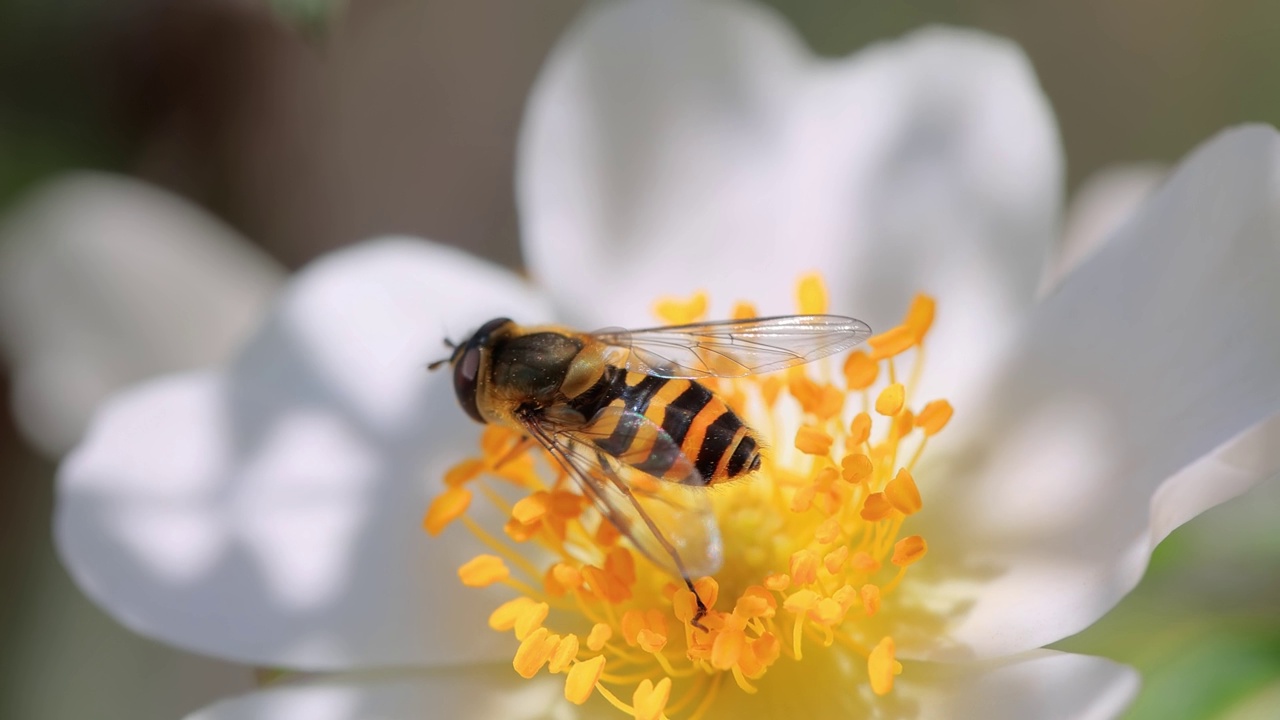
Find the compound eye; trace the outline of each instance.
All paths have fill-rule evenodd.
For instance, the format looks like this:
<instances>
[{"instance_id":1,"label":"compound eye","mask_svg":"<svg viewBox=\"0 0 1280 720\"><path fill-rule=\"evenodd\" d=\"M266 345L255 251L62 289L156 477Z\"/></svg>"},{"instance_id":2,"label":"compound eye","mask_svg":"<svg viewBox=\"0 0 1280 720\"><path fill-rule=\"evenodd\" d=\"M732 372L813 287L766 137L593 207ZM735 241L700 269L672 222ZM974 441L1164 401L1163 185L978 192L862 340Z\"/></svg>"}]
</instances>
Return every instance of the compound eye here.
<instances>
[{"instance_id":1,"label":"compound eye","mask_svg":"<svg viewBox=\"0 0 1280 720\"><path fill-rule=\"evenodd\" d=\"M455 390L459 403L469 416L481 423L485 422L479 411L477 403L477 380L480 367L481 352L479 347L469 347L455 366L454 379Z\"/></svg>"}]
</instances>

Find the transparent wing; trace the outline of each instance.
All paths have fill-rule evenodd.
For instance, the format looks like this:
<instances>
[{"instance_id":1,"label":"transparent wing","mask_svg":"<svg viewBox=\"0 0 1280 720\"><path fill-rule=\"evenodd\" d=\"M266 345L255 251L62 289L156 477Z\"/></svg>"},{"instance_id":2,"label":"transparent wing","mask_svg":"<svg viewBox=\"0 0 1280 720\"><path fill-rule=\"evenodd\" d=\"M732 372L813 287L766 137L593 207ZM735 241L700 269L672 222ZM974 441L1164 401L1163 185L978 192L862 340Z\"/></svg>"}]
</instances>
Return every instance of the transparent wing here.
<instances>
[{"instance_id":1,"label":"transparent wing","mask_svg":"<svg viewBox=\"0 0 1280 720\"><path fill-rule=\"evenodd\" d=\"M625 366L631 371L676 378L739 377L778 370L810 362L854 347L872 335L867 323L847 317L827 315L795 315L702 323L635 330L609 328L592 334L595 338L608 344L629 350Z\"/></svg>"},{"instance_id":2,"label":"transparent wing","mask_svg":"<svg viewBox=\"0 0 1280 720\"><path fill-rule=\"evenodd\" d=\"M583 493L606 519L644 555L675 576L689 581L718 572L724 559L721 538L709 498L705 492L676 482L664 481L629 464L621 457L610 454L595 443L602 437L600 430L558 427L553 423L532 419L525 424L530 433L577 482ZM690 483L702 484L692 464L684 457L691 473ZM666 442L675 445L667 435Z\"/></svg>"}]
</instances>

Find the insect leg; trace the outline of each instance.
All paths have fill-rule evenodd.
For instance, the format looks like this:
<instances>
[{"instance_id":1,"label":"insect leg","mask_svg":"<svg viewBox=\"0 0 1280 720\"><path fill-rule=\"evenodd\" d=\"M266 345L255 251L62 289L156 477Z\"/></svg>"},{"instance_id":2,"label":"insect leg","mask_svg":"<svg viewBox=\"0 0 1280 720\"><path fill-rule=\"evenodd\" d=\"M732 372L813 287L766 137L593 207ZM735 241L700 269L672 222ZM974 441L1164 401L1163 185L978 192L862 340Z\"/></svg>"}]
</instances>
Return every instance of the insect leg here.
<instances>
[{"instance_id":1,"label":"insect leg","mask_svg":"<svg viewBox=\"0 0 1280 720\"><path fill-rule=\"evenodd\" d=\"M700 622L708 613L708 608L698 593L676 549L669 542L636 499L629 486L617 476L606 454L597 452L597 459L600 466L614 485L631 503L652 534L671 557L687 587L694 595L697 608L691 623L697 629L705 631L708 629Z\"/></svg>"},{"instance_id":2,"label":"insect leg","mask_svg":"<svg viewBox=\"0 0 1280 720\"><path fill-rule=\"evenodd\" d=\"M525 435L506 453L495 463L494 468L499 469L526 452L538 443L532 436Z\"/></svg>"}]
</instances>

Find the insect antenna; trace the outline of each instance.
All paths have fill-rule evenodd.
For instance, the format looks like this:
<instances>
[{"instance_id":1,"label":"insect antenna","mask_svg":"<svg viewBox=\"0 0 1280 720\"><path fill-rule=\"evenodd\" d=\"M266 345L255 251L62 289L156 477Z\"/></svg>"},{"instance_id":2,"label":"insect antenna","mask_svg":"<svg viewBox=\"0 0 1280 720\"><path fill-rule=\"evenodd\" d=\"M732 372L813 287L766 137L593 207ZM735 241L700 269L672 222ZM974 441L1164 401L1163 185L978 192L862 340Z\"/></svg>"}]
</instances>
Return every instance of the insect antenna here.
<instances>
[{"instance_id":1,"label":"insect antenna","mask_svg":"<svg viewBox=\"0 0 1280 720\"><path fill-rule=\"evenodd\" d=\"M443 340L444 345L451 350L450 354L446 357L432 362L426 365L427 371L433 371L451 361L456 353L458 345L446 336Z\"/></svg>"}]
</instances>

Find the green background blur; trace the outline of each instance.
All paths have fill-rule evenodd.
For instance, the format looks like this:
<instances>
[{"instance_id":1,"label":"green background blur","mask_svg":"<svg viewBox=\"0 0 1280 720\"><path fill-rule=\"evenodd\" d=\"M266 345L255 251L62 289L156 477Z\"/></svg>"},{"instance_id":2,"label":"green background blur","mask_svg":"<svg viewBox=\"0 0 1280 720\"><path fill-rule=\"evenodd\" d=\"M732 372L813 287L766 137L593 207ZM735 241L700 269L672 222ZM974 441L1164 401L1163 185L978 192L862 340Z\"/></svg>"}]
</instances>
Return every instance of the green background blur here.
<instances>
[{"instance_id":1,"label":"green background blur","mask_svg":"<svg viewBox=\"0 0 1280 720\"><path fill-rule=\"evenodd\" d=\"M360 2L341 5L314 1L0 0L0 214L36 183L69 169L92 168L131 174L177 191L228 221L290 268L322 252L379 232L402 231L454 242L507 264L519 265L510 172L522 102L543 56L580 6L579 0L480 0L468 3ZM932 2L901 0L772 0L821 55L838 56L925 24L944 23L982 28L1015 40L1027 51L1058 117L1068 160L1068 190L1107 165L1144 161L1172 162L1224 126L1252 120L1280 124L1280 3L1273 0L1124 0ZM1208 513L1175 533L1161 546L1141 587L1100 624L1056 647L1112 657L1142 670L1145 688L1129 717L1144 720L1280 718L1280 491L1264 488ZM6 410L0 412L0 707L1 718L178 718L217 696L219 685L200 681L230 669L139 639L113 623L82 598L58 565L49 537L54 463L25 446ZM447 109L426 131L447 140L423 150L439 185L426 184L413 207L367 203L336 223L285 221L256 198L260 170L245 160L260 118L305 126L305 119L272 116L274 86L260 80L293 60L323 64L336 39L377 31L399 13L415 19L399 28L439 52L439 72L428 72L415 92ZM395 182L374 160L360 168L372 181ZM0 399L8 406L7 370L0 365ZM174 667L195 668L175 681ZM291 137L288 125L268 137Z\"/></svg>"}]
</instances>

